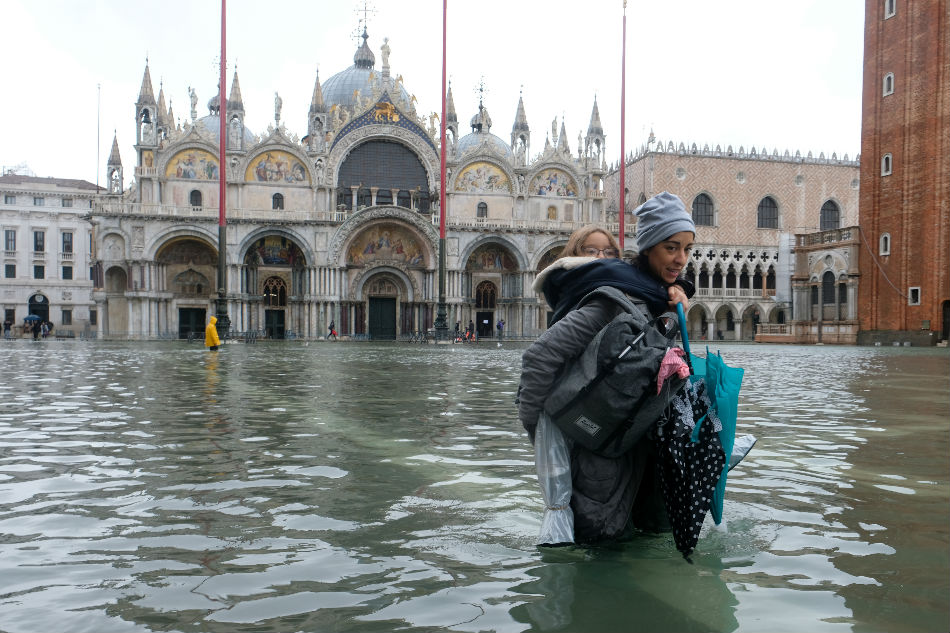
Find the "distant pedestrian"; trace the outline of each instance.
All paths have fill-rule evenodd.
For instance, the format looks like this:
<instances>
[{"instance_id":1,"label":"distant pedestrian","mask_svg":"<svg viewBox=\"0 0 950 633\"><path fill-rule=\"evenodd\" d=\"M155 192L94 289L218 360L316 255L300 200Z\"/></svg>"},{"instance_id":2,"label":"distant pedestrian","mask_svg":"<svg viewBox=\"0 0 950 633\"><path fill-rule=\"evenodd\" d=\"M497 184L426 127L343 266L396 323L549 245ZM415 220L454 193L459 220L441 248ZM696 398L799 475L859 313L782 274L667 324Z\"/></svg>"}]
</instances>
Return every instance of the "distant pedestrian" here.
<instances>
[{"instance_id":1,"label":"distant pedestrian","mask_svg":"<svg viewBox=\"0 0 950 633\"><path fill-rule=\"evenodd\" d=\"M11 339L11 333L12 323L10 319L6 319L3 324L3 331L5 339Z\"/></svg>"},{"instance_id":2,"label":"distant pedestrian","mask_svg":"<svg viewBox=\"0 0 950 633\"><path fill-rule=\"evenodd\" d=\"M470 335L474 335L475 333L475 329L474 322L470 319L467 329L467 331Z\"/></svg>"},{"instance_id":3,"label":"distant pedestrian","mask_svg":"<svg viewBox=\"0 0 950 633\"><path fill-rule=\"evenodd\" d=\"M328 327L328 332L324 340L328 340L332 336L336 340L338 340L337 333L335 329L335 321L332 319Z\"/></svg>"},{"instance_id":4,"label":"distant pedestrian","mask_svg":"<svg viewBox=\"0 0 950 633\"><path fill-rule=\"evenodd\" d=\"M205 331L205 344L209 351L216 351L219 349L220 341L216 326L217 318L213 316L210 319Z\"/></svg>"},{"instance_id":5,"label":"distant pedestrian","mask_svg":"<svg viewBox=\"0 0 950 633\"><path fill-rule=\"evenodd\" d=\"M498 332L498 338L501 339L503 338L504 329L505 325L505 321L503 319L499 319L499 320L496 325L496 328Z\"/></svg>"}]
</instances>

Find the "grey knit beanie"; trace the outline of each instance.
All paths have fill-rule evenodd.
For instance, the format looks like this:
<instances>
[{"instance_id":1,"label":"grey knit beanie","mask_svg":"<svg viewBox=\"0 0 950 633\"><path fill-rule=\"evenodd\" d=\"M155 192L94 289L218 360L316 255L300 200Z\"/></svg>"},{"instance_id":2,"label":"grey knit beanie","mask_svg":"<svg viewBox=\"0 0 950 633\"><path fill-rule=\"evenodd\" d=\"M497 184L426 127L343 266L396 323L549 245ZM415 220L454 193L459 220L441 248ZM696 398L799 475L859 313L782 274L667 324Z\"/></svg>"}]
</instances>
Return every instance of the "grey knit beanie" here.
<instances>
[{"instance_id":1,"label":"grey knit beanie","mask_svg":"<svg viewBox=\"0 0 950 633\"><path fill-rule=\"evenodd\" d=\"M662 192L649 199L637 208L634 212L637 217L636 237L638 250L643 251L679 232L688 231L695 233L695 224L691 216L686 210L685 205L679 197L668 192Z\"/></svg>"}]
</instances>

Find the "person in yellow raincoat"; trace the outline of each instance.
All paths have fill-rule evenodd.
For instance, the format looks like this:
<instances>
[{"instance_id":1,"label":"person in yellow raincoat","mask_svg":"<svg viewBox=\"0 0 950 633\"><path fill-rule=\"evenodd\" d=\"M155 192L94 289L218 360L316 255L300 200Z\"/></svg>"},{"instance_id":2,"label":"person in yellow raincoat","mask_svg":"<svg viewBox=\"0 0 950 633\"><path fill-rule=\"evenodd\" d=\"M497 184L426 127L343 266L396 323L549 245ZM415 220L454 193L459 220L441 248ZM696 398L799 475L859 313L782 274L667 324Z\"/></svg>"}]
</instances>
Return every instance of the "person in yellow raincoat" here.
<instances>
[{"instance_id":1,"label":"person in yellow raincoat","mask_svg":"<svg viewBox=\"0 0 950 633\"><path fill-rule=\"evenodd\" d=\"M216 327L217 318L213 316L210 319L205 331L205 344L209 351L217 351L220 344L220 341Z\"/></svg>"}]
</instances>

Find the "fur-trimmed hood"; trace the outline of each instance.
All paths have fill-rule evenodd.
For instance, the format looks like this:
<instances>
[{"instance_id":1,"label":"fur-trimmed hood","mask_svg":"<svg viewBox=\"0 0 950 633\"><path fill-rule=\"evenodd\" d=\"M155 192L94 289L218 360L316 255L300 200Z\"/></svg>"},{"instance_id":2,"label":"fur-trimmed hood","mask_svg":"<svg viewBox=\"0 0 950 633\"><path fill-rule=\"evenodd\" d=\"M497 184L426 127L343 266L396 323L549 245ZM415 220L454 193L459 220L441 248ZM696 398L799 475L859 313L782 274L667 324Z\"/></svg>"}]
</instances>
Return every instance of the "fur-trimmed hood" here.
<instances>
[{"instance_id":1,"label":"fur-trimmed hood","mask_svg":"<svg viewBox=\"0 0 950 633\"><path fill-rule=\"evenodd\" d=\"M650 273L621 259L585 257L566 257L555 261L538 274L533 285L534 291L540 294L554 311L552 323L565 315L589 292L600 286L613 286L632 296L645 302L652 313L661 314L668 309L669 296L668 285ZM675 283L681 286L689 298L694 292L693 283L681 278Z\"/></svg>"}]
</instances>

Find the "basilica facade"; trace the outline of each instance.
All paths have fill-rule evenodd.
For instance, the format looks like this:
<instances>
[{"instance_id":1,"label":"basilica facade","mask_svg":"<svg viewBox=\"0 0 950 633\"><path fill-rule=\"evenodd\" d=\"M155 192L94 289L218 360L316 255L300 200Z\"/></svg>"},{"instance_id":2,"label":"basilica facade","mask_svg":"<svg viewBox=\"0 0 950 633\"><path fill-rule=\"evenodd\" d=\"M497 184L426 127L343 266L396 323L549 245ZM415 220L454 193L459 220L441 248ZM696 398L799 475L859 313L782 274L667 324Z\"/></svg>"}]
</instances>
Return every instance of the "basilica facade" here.
<instances>
[{"instance_id":1,"label":"basilica facade","mask_svg":"<svg viewBox=\"0 0 950 633\"><path fill-rule=\"evenodd\" d=\"M207 103L207 115L199 117L193 91L189 121L178 126L160 91L156 99L147 65L135 107L136 161L133 186L126 190L117 140L106 168L110 191L91 213L97 248L97 289L93 296L101 314L100 331L103 336L132 337L183 336L203 328L216 296L217 232L219 177L227 178L227 302L233 331L258 331L268 336L320 336L332 321L341 334L389 340L432 327L438 298L440 152L438 115L421 115L401 76L390 71L388 42L382 45L380 68L364 34L352 66L322 81L316 77L305 135L298 138L281 118L281 99L275 97L274 123L260 136L245 128L241 85L235 72L225 109L227 142L225 166L218 163L220 94ZM547 310L529 289L535 273L555 258L575 226L604 220L604 136L595 100L587 135L572 150L563 124L547 136L542 151L532 154L530 129L522 100L512 105L516 115L509 142L494 134L488 109L481 101L466 130L458 121L450 88L447 99L446 288L449 324L473 322L480 335L491 335L500 319L512 335L534 335L545 327Z\"/></svg>"},{"instance_id":2,"label":"basilica facade","mask_svg":"<svg viewBox=\"0 0 950 633\"><path fill-rule=\"evenodd\" d=\"M221 94L211 99L202 117L192 90L190 116L179 126L161 90L156 98L147 64L135 108L136 161L132 188L126 188L116 139L107 166L108 192L91 212L96 253L94 298L100 335L107 337L181 337L204 328L217 296L219 177L227 178L226 295L232 330L274 337L324 335L331 321L343 336L396 339L431 328L437 314L439 269L440 128L438 114L424 114L391 66L388 41L381 44L379 66L365 32L352 66L322 81L316 77L307 121L284 122L280 97L275 95L273 124L259 135L247 129L240 83L235 72L225 106L226 160L218 164ZM605 157L605 134L594 98L586 135L569 141L564 122L539 131L531 129L522 99L512 104L515 119L508 140L495 135L486 104L480 100L466 126L460 123L449 87L446 112L446 297L448 326L473 324L481 336L492 335L500 319L509 335L532 337L545 329L550 309L531 288L535 275L557 257L574 228L596 222L615 234L619 229L619 180ZM857 219L858 161L667 145L652 140L628 160L625 208L626 257L636 254L634 206L663 189L680 195L697 219L697 248L688 272L699 288L688 317L695 338L752 339L758 324L784 325L792 316L795 234L848 226ZM832 267L848 301L835 313L851 317L853 269L835 259Z\"/></svg>"}]
</instances>

